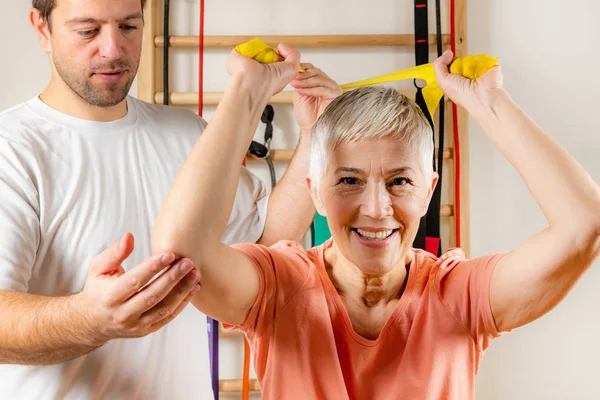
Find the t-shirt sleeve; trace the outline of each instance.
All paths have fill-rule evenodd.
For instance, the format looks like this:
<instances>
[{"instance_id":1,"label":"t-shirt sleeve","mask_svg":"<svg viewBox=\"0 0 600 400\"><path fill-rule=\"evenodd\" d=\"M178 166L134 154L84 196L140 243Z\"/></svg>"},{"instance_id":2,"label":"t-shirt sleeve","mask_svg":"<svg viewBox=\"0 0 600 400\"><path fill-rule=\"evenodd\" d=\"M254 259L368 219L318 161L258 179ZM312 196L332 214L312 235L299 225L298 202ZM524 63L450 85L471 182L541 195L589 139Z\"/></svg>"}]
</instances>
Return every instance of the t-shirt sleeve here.
<instances>
[{"instance_id":1,"label":"t-shirt sleeve","mask_svg":"<svg viewBox=\"0 0 600 400\"><path fill-rule=\"evenodd\" d=\"M240 326L224 325L225 329L239 328L245 333L249 340L255 340L260 338L264 335L271 332L277 314L284 308L306 283L309 275L310 262L304 250L299 244L291 242L280 242L271 247L254 244L240 244L231 246L244 254L253 262L259 276L260 286L258 295L245 321Z\"/></svg>"},{"instance_id":2,"label":"t-shirt sleeve","mask_svg":"<svg viewBox=\"0 0 600 400\"><path fill-rule=\"evenodd\" d=\"M242 168L241 171L237 190L235 200L228 224L222 237L222 241L229 245L240 243L254 243L259 240L263 232L266 220L267 208L269 197L265 183L246 168Z\"/></svg>"},{"instance_id":3,"label":"t-shirt sleeve","mask_svg":"<svg viewBox=\"0 0 600 400\"><path fill-rule=\"evenodd\" d=\"M203 118L199 116L194 113L192 113L196 118L196 120L199 126L200 133L203 133L206 128L208 124L208 122Z\"/></svg>"},{"instance_id":4,"label":"t-shirt sleeve","mask_svg":"<svg viewBox=\"0 0 600 400\"><path fill-rule=\"evenodd\" d=\"M35 260L37 250L40 240L39 204L37 198L37 191L31 180L24 159L24 150L18 149L10 142L0 137L0 279L0 290L6 290L26 292Z\"/></svg>"},{"instance_id":5,"label":"t-shirt sleeve","mask_svg":"<svg viewBox=\"0 0 600 400\"><path fill-rule=\"evenodd\" d=\"M458 320L475 341L478 350L483 351L488 347L492 340L500 335L493 316L490 301L490 284L493 271L498 261L504 254L495 254L481 257L470 260L455 260L450 259L442 263L436 278L438 293L443 304Z\"/></svg>"}]
</instances>

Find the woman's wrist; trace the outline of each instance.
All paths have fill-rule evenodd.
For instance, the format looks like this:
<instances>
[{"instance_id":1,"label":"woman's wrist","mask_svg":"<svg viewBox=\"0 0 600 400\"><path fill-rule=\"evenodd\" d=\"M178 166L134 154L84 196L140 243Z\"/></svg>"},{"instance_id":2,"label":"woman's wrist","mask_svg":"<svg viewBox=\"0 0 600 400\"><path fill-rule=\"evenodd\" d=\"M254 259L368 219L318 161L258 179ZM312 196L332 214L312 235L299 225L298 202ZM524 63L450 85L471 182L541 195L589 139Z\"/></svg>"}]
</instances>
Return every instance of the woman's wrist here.
<instances>
[{"instance_id":1,"label":"woman's wrist","mask_svg":"<svg viewBox=\"0 0 600 400\"><path fill-rule=\"evenodd\" d=\"M264 107L270 98L274 89L270 86L274 86L273 85L249 74L247 75L237 74L232 76L225 92L226 95L233 96L250 100L250 106L258 106L258 108Z\"/></svg>"},{"instance_id":2,"label":"woman's wrist","mask_svg":"<svg viewBox=\"0 0 600 400\"><path fill-rule=\"evenodd\" d=\"M504 89L495 89L491 90L482 91L478 93L474 102L467 107L467 111L476 121L481 123L485 121L493 120L497 119L499 108L508 101L512 101L509 95Z\"/></svg>"}]
</instances>

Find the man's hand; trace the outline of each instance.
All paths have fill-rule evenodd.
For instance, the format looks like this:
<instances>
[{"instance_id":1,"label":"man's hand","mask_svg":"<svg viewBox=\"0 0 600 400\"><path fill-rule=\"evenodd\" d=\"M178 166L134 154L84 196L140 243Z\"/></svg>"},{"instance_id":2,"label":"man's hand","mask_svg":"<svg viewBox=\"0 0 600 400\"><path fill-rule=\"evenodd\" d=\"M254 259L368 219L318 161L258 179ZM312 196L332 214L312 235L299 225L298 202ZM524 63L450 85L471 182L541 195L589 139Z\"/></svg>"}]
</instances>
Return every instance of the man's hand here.
<instances>
[{"instance_id":1,"label":"man's hand","mask_svg":"<svg viewBox=\"0 0 600 400\"><path fill-rule=\"evenodd\" d=\"M291 82L291 86L295 88L294 101L294 116L301 129L305 133L310 132L315 122L327 106L337 97L343 93L339 85L322 71L309 63L302 63L301 66L305 72L299 73L295 79Z\"/></svg>"},{"instance_id":2,"label":"man's hand","mask_svg":"<svg viewBox=\"0 0 600 400\"><path fill-rule=\"evenodd\" d=\"M152 257L126 272L120 264L134 251L133 235L126 234L122 239L98 255L92 260L84 290L77 296L91 328L98 333L93 337L100 344L114 338L142 337L158 330L174 319L186 306L200 288L199 282L200 274L191 260L185 258L175 262L175 254L167 252Z\"/></svg>"}]
</instances>

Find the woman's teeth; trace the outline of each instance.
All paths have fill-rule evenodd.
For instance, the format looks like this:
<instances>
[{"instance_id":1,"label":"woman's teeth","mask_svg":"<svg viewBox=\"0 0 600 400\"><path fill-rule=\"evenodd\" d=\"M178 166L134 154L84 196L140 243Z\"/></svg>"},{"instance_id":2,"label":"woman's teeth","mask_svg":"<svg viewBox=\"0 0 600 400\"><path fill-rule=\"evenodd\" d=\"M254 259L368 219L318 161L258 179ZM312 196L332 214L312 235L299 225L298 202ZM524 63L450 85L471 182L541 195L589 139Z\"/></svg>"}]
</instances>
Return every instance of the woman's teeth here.
<instances>
[{"instance_id":1,"label":"woman's teeth","mask_svg":"<svg viewBox=\"0 0 600 400\"><path fill-rule=\"evenodd\" d=\"M391 235L394 231L394 230L381 231L377 232L371 232L362 230L357 228L358 229L355 229L358 234L365 238L372 240L381 240L385 239Z\"/></svg>"}]
</instances>

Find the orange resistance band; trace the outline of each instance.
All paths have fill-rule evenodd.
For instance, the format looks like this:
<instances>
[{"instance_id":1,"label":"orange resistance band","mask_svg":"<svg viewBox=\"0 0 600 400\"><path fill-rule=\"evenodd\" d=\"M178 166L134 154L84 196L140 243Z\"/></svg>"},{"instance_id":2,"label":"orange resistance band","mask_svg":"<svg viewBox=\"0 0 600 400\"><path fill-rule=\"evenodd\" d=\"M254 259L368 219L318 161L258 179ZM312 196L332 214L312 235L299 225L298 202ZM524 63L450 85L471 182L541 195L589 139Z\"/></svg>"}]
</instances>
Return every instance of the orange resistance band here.
<instances>
[{"instance_id":1,"label":"orange resistance band","mask_svg":"<svg viewBox=\"0 0 600 400\"><path fill-rule=\"evenodd\" d=\"M249 344L246 338L244 338L244 367L243 371L242 390L242 400L249 400L250 387L249 383L250 361L251 357Z\"/></svg>"}]
</instances>

